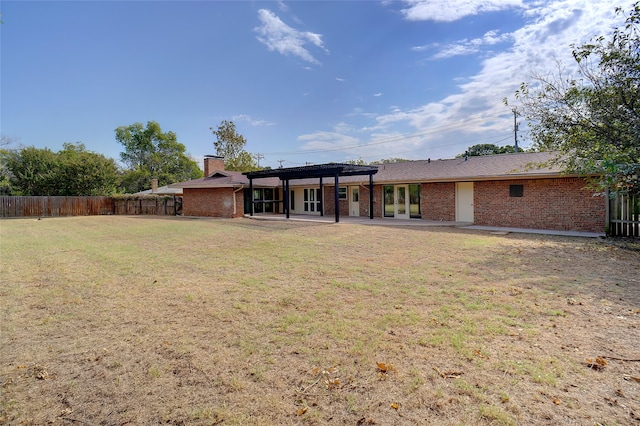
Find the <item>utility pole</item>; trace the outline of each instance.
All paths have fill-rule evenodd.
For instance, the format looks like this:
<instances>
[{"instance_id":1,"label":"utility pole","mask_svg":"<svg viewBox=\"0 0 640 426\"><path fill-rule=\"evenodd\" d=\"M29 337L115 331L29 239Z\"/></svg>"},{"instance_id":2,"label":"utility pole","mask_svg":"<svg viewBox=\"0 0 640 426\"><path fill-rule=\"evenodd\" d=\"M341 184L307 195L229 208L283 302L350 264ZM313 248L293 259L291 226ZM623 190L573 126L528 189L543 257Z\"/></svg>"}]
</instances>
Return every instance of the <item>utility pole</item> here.
<instances>
[{"instance_id":1,"label":"utility pole","mask_svg":"<svg viewBox=\"0 0 640 426\"><path fill-rule=\"evenodd\" d=\"M287 160L277 160L278 163L279 161L279 168L283 168L282 163L286 161Z\"/></svg>"},{"instance_id":2,"label":"utility pole","mask_svg":"<svg viewBox=\"0 0 640 426\"><path fill-rule=\"evenodd\" d=\"M265 158L263 154L259 153L255 153L257 154L253 154L253 158L257 160L257 165L259 169L260 166L260 160Z\"/></svg>"},{"instance_id":3,"label":"utility pole","mask_svg":"<svg viewBox=\"0 0 640 426\"><path fill-rule=\"evenodd\" d=\"M517 119L518 113L516 108L513 108L512 111L514 115L514 143L515 141L514 149L517 154L519 152L518 145L518 137L517 135L519 124L517 123Z\"/></svg>"}]
</instances>

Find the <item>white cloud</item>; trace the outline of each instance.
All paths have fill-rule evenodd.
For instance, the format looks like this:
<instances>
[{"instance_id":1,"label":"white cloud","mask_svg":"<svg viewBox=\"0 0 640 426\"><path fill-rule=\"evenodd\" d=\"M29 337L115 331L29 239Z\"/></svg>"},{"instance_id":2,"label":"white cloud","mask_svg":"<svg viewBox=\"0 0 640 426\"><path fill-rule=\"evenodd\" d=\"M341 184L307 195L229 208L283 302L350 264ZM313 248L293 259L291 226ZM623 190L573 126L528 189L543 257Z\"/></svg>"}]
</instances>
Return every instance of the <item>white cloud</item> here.
<instances>
[{"instance_id":1,"label":"white cloud","mask_svg":"<svg viewBox=\"0 0 640 426\"><path fill-rule=\"evenodd\" d=\"M296 56L307 62L315 64L321 64L309 51L305 46L310 44L319 48L328 53L328 50L324 48L321 35L316 33L300 31L287 25L277 16L272 12L266 9L259 9L258 14L262 25L253 29L258 33L257 39L262 43L265 44L270 51L276 51L284 55L291 55Z\"/></svg>"},{"instance_id":2,"label":"white cloud","mask_svg":"<svg viewBox=\"0 0 640 426\"><path fill-rule=\"evenodd\" d=\"M375 97L380 97L384 94L380 92L379 92L372 95Z\"/></svg>"},{"instance_id":3,"label":"white cloud","mask_svg":"<svg viewBox=\"0 0 640 426\"><path fill-rule=\"evenodd\" d=\"M350 136L344 134L345 130L339 128L337 132L319 132L298 136L298 140L304 143L302 149L306 151L336 151L356 147L360 142L357 138Z\"/></svg>"},{"instance_id":4,"label":"white cloud","mask_svg":"<svg viewBox=\"0 0 640 426\"><path fill-rule=\"evenodd\" d=\"M433 21L450 22L455 21L470 15L476 15L481 13L522 7L522 0L404 0L408 7L401 10L406 19L412 21L424 21L428 20Z\"/></svg>"},{"instance_id":5,"label":"white cloud","mask_svg":"<svg viewBox=\"0 0 640 426\"><path fill-rule=\"evenodd\" d=\"M453 45L446 47L459 54L468 53L482 46L509 40L513 43L510 48L487 56L480 62L480 71L465 78L463 83L458 84L456 93L418 107L407 109L395 106L388 114L377 115L376 125L366 129L377 133L377 138L384 134L395 135L399 128L407 136L395 144L393 150L387 149L387 156L415 148L417 139L425 148L415 155L423 159L426 153L433 158L439 155L452 156L479 140L494 138L488 142L512 143L513 123L511 108L503 105L502 99L506 97L513 102L513 94L523 81L531 81L533 75L538 74L544 75L557 72L557 62L560 61L568 72L575 72L574 61L571 54L571 44L580 45L595 36L606 34L614 27L622 24L622 19L615 16L615 0L610 0L594 2L590 0L557 0L531 5L525 15L527 20L522 27L509 34L488 33L479 39L457 44L457 51ZM371 134L371 141L375 140Z\"/></svg>"},{"instance_id":6,"label":"white cloud","mask_svg":"<svg viewBox=\"0 0 640 426\"><path fill-rule=\"evenodd\" d=\"M347 80L343 78L336 77L336 80L340 82L344 82Z\"/></svg>"},{"instance_id":7,"label":"white cloud","mask_svg":"<svg viewBox=\"0 0 640 426\"><path fill-rule=\"evenodd\" d=\"M444 59L456 56L472 54L479 52L485 47L494 45L505 42L512 41L513 37L512 34L500 34L498 30L493 30L486 33L480 38L459 40L451 43L444 44L435 44L413 47L412 50L419 52L430 50L438 50L430 59Z\"/></svg>"},{"instance_id":8,"label":"white cloud","mask_svg":"<svg viewBox=\"0 0 640 426\"><path fill-rule=\"evenodd\" d=\"M276 124L276 123L261 119L256 119L248 115L242 114L238 115L232 116L232 120L240 122L241 121L246 122L252 126L256 127L263 126L271 126Z\"/></svg>"}]
</instances>

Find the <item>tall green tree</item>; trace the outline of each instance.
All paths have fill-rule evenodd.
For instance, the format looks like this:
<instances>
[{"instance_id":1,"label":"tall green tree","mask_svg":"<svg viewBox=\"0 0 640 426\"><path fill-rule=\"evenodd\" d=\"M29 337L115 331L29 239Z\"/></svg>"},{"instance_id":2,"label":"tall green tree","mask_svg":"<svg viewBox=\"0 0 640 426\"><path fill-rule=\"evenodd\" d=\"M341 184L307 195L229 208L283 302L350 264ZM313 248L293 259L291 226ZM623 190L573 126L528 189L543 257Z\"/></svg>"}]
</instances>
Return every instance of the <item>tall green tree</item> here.
<instances>
[{"instance_id":1,"label":"tall green tree","mask_svg":"<svg viewBox=\"0 0 640 426\"><path fill-rule=\"evenodd\" d=\"M22 195L26 196L45 195L57 195L56 177L59 163L57 155L48 148L41 149L33 147L26 147L21 149L7 150L3 156L3 161L9 174L10 189L11 195Z\"/></svg>"},{"instance_id":2,"label":"tall green tree","mask_svg":"<svg viewBox=\"0 0 640 426\"><path fill-rule=\"evenodd\" d=\"M63 150L56 153L47 148L41 149L33 147L27 147L20 149L6 150L2 151L2 164L7 170L9 185L4 192L12 195L55 196L110 195L116 191L119 178L117 166L114 160L97 153L87 151L84 145L80 143L74 144L66 143Z\"/></svg>"},{"instance_id":3,"label":"tall green tree","mask_svg":"<svg viewBox=\"0 0 640 426\"><path fill-rule=\"evenodd\" d=\"M624 24L617 28L608 36L600 36L585 44L573 48L572 52L579 71L577 77L566 77L562 71L550 77L535 76L532 83L523 83L516 96L522 105L522 113L531 123L531 137L537 149L558 151L559 155L553 162L568 172L586 175L597 174L597 178L592 179L593 186L599 190L611 189L613 193L640 193L640 2L636 2L628 14L618 8L617 12L624 20Z\"/></svg>"},{"instance_id":4,"label":"tall green tree","mask_svg":"<svg viewBox=\"0 0 640 426\"><path fill-rule=\"evenodd\" d=\"M128 126L121 126L115 129L116 140L124 146L124 152L121 152L120 157L126 168L123 172L122 181L123 190L130 193L137 192L151 188L151 178L157 178L159 186L199 178L204 174L196 162L187 154L185 145L177 141L177 136L173 131L163 132L159 124L154 121L149 121L145 127L140 123L135 123Z\"/></svg>"},{"instance_id":5,"label":"tall green tree","mask_svg":"<svg viewBox=\"0 0 640 426\"><path fill-rule=\"evenodd\" d=\"M501 147L497 145L493 144L477 144L472 146L468 147L466 153L458 154L455 158L461 158L465 156L465 154L471 156L478 156L493 155L509 153L514 153L515 149L513 145L508 145Z\"/></svg>"},{"instance_id":6,"label":"tall green tree","mask_svg":"<svg viewBox=\"0 0 640 426\"><path fill-rule=\"evenodd\" d=\"M65 143L62 150L58 152L58 167L57 178L59 195L87 195L91 196L108 195L115 193L119 183L119 174L117 165L114 160L97 153L87 151L84 144L80 143L73 144Z\"/></svg>"},{"instance_id":7,"label":"tall green tree","mask_svg":"<svg viewBox=\"0 0 640 426\"><path fill-rule=\"evenodd\" d=\"M215 130L212 126L210 129L216 138L213 144L216 150L216 155L224 157L225 161L225 169L235 171L247 172L259 170L257 163L251 154L244 149L247 140L240 134L236 130L235 124L231 121L223 120Z\"/></svg>"}]
</instances>

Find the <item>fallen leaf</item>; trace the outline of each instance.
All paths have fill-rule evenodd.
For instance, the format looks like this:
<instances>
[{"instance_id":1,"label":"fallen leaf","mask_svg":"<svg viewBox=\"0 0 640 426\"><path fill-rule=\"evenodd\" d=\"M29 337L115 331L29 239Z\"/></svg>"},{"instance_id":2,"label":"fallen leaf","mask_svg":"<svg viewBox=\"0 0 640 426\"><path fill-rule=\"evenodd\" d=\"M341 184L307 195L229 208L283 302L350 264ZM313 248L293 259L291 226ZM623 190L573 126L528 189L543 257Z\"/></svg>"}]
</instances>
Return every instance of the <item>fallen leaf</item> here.
<instances>
[{"instance_id":1,"label":"fallen leaf","mask_svg":"<svg viewBox=\"0 0 640 426\"><path fill-rule=\"evenodd\" d=\"M396 410L400 409L399 408L399 405L396 403L392 403L391 405L391 409L392 408Z\"/></svg>"},{"instance_id":2,"label":"fallen leaf","mask_svg":"<svg viewBox=\"0 0 640 426\"><path fill-rule=\"evenodd\" d=\"M377 366L379 370L386 373L387 371L387 367L385 363L381 363L377 362Z\"/></svg>"},{"instance_id":3,"label":"fallen leaf","mask_svg":"<svg viewBox=\"0 0 640 426\"><path fill-rule=\"evenodd\" d=\"M553 399L553 403L557 405L560 405L561 403L559 399L555 397Z\"/></svg>"},{"instance_id":4,"label":"fallen leaf","mask_svg":"<svg viewBox=\"0 0 640 426\"><path fill-rule=\"evenodd\" d=\"M480 350L476 349L472 352L478 357L487 359L489 358L488 356L483 354Z\"/></svg>"},{"instance_id":5,"label":"fallen leaf","mask_svg":"<svg viewBox=\"0 0 640 426\"><path fill-rule=\"evenodd\" d=\"M592 358L588 358L586 359L587 365L588 367L595 370L601 370L605 368L607 364L607 361L602 357L596 357L595 360L590 359Z\"/></svg>"},{"instance_id":6,"label":"fallen leaf","mask_svg":"<svg viewBox=\"0 0 640 426\"><path fill-rule=\"evenodd\" d=\"M300 416L306 413L308 409L308 407L303 407L305 408L302 408L298 410L297 411L297 416Z\"/></svg>"}]
</instances>

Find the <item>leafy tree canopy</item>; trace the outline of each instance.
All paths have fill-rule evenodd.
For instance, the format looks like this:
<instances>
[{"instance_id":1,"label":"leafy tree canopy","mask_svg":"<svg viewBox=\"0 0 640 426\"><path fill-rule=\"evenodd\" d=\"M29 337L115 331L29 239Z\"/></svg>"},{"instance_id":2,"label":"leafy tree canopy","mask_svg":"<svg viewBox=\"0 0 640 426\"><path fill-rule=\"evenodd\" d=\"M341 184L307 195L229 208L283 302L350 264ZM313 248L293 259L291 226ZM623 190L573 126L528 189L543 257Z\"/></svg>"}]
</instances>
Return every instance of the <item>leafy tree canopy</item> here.
<instances>
[{"instance_id":1,"label":"leafy tree canopy","mask_svg":"<svg viewBox=\"0 0 640 426\"><path fill-rule=\"evenodd\" d=\"M383 159L369 163L372 164L380 164L397 163L411 161L411 160L406 159L402 158L392 157L391 158Z\"/></svg>"},{"instance_id":2,"label":"leafy tree canopy","mask_svg":"<svg viewBox=\"0 0 640 426\"><path fill-rule=\"evenodd\" d=\"M151 178L157 178L160 186L202 177L203 173L196 162L187 154L185 145L177 141L177 135L173 132L163 132L159 124L154 121L149 121L145 127L140 123L135 123L128 126L121 126L115 129L116 140L124 146L125 151L120 153L121 160L126 166L122 178L122 187L125 192L134 193L151 188Z\"/></svg>"},{"instance_id":3,"label":"leafy tree canopy","mask_svg":"<svg viewBox=\"0 0 640 426\"><path fill-rule=\"evenodd\" d=\"M115 193L119 179L117 166L114 160L108 158L101 154L88 151L82 143L65 143L63 150L56 153L47 148L42 149L31 147L1 151L2 161L2 167L6 172L8 184L2 189L4 193L14 195L26 195L39 196L48 195L55 196L110 195Z\"/></svg>"},{"instance_id":4,"label":"leafy tree canopy","mask_svg":"<svg viewBox=\"0 0 640 426\"><path fill-rule=\"evenodd\" d=\"M216 155L224 158L226 170L246 172L260 170L252 155L244 149L247 140L241 134L237 133L235 125L232 121L223 120L216 128L211 127L210 129L216 138L213 144L216 150Z\"/></svg>"},{"instance_id":5,"label":"leafy tree canopy","mask_svg":"<svg viewBox=\"0 0 640 426\"><path fill-rule=\"evenodd\" d=\"M567 172L588 175L594 174L598 176L592 179L593 187L600 190L610 189L614 193L640 193L640 27L640 2L636 2L627 16L621 9L615 9L624 19L624 24L616 29L608 36L600 36L581 46L573 46L573 55L580 74L576 77L566 77L561 67L556 76L533 76L533 83L524 83L515 95L522 105L522 113L530 122L532 139L539 150L554 150L560 153L553 163L560 165Z\"/></svg>"},{"instance_id":6,"label":"leafy tree canopy","mask_svg":"<svg viewBox=\"0 0 640 426\"><path fill-rule=\"evenodd\" d=\"M477 145L470 146L465 153L463 153L456 155L456 158L461 158L466 155L471 156L480 156L501 154L510 153L514 153L515 149L513 145L508 145L501 147L494 144L475 144Z\"/></svg>"}]
</instances>

